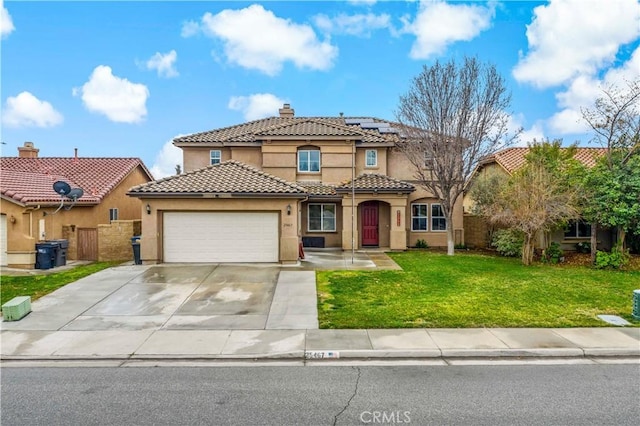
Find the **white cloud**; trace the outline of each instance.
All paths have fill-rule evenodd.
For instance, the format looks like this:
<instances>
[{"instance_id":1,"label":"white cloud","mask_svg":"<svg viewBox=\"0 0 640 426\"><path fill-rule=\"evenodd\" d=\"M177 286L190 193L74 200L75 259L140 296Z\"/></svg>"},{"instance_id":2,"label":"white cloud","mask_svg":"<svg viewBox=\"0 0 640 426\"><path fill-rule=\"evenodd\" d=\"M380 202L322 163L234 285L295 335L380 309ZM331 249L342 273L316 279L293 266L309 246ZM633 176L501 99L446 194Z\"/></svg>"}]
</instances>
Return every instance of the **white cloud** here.
<instances>
[{"instance_id":1,"label":"white cloud","mask_svg":"<svg viewBox=\"0 0 640 426\"><path fill-rule=\"evenodd\" d=\"M272 76L280 72L285 62L290 61L297 67L318 70L326 70L331 68L339 50L327 41L319 42L311 26L297 24L288 19L279 18L259 5L252 5L246 8L238 10L226 9L214 15L207 13L203 16L201 28L206 35L222 40L228 61L249 69L255 69Z\"/></svg>"},{"instance_id":2,"label":"white cloud","mask_svg":"<svg viewBox=\"0 0 640 426\"><path fill-rule=\"evenodd\" d=\"M82 101L89 111L105 115L110 120L116 122L133 123L140 122L147 115L146 101L149 96L149 91L145 85L131 82L127 79L114 76L109 66L101 65L95 68L88 81L80 88L74 88L72 92L74 96L81 94Z\"/></svg>"},{"instance_id":3,"label":"white cloud","mask_svg":"<svg viewBox=\"0 0 640 426\"><path fill-rule=\"evenodd\" d=\"M534 140L540 141L545 139L542 122L536 122L527 129L525 126L525 120L523 114L517 114L509 117L509 121L507 127L510 134L514 134L518 129L522 129L518 140L514 146L525 146Z\"/></svg>"},{"instance_id":4,"label":"white cloud","mask_svg":"<svg viewBox=\"0 0 640 426\"><path fill-rule=\"evenodd\" d=\"M2 38L6 37L16 29L14 25L11 17L8 11L4 6L4 1L0 0L0 33Z\"/></svg>"},{"instance_id":5,"label":"white cloud","mask_svg":"<svg viewBox=\"0 0 640 426\"><path fill-rule=\"evenodd\" d=\"M2 123L9 127L51 127L59 124L63 122L63 116L48 102L40 100L29 92L23 91L15 97L7 98L2 114Z\"/></svg>"},{"instance_id":6,"label":"white cloud","mask_svg":"<svg viewBox=\"0 0 640 426\"><path fill-rule=\"evenodd\" d=\"M390 27L390 16L387 14L376 15L372 13L349 15L342 13L332 18L322 14L317 15L313 18L316 26L326 33L335 34L344 34L365 37L370 37L372 31Z\"/></svg>"},{"instance_id":7,"label":"white cloud","mask_svg":"<svg viewBox=\"0 0 640 426\"><path fill-rule=\"evenodd\" d=\"M602 67L613 62L620 46L637 38L640 34L640 3L635 0L591 1L585 4L584 0L552 0L549 4L536 7L532 23L526 27L529 46L529 52L521 58L512 73L518 81L528 82L542 88L564 83L581 74L594 74Z\"/></svg>"},{"instance_id":8,"label":"white cloud","mask_svg":"<svg viewBox=\"0 0 640 426\"><path fill-rule=\"evenodd\" d=\"M160 179L164 177L171 176L176 174L176 165L179 165L183 171L183 160L182 149L179 148L173 145L172 140L166 142L156 156L155 161L150 170L155 180L156 179ZM177 138L185 135L178 135L174 137Z\"/></svg>"},{"instance_id":9,"label":"white cloud","mask_svg":"<svg viewBox=\"0 0 640 426\"><path fill-rule=\"evenodd\" d=\"M175 67L175 63L177 60L177 54L175 50L172 50L166 54L162 54L158 52L149 59L146 63L147 69L152 70L157 70L158 76L168 78L177 77L179 74Z\"/></svg>"},{"instance_id":10,"label":"white cloud","mask_svg":"<svg viewBox=\"0 0 640 426\"><path fill-rule=\"evenodd\" d=\"M414 21L406 26L405 31L413 34L417 37L410 51L410 58L415 59L427 59L436 55L443 53L447 46L454 42L471 40L484 30L488 29L495 14L495 3L490 2L487 7L475 5L451 4L436 0L434 1L421 1L418 13Z\"/></svg>"},{"instance_id":11,"label":"white cloud","mask_svg":"<svg viewBox=\"0 0 640 426\"><path fill-rule=\"evenodd\" d=\"M584 75L575 78L568 87L566 91L557 94L556 99L561 110L549 119L548 124L552 130L561 134L577 134L584 133L590 130L587 124L582 118L581 108L589 108L593 107L595 100L603 95L602 90L614 86L624 88L627 82L637 79L640 68L640 46L633 53L628 61L618 68L612 68L606 72L602 79Z\"/></svg>"},{"instance_id":12,"label":"white cloud","mask_svg":"<svg viewBox=\"0 0 640 426\"><path fill-rule=\"evenodd\" d=\"M198 23L199 22L191 21L186 21L185 23L184 21L181 31L181 37L186 38L188 38L194 36L200 32L200 27Z\"/></svg>"},{"instance_id":13,"label":"white cloud","mask_svg":"<svg viewBox=\"0 0 640 426\"><path fill-rule=\"evenodd\" d=\"M348 0L348 3L354 5L358 6L361 5L366 6L370 6L376 3L378 1L376 0Z\"/></svg>"},{"instance_id":14,"label":"white cloud","mask_svg":"<svg viewBox=\"0 0 640 426\"><path fill-rule=\"evenodd\" d=\"M278 111L286 101L272 94L266 93L260 93L247 96L235 96L230 98L228 105L229 109L240 111L243 113L244 119L248 121L277 115Z\"/></svg>"}]
</instances>

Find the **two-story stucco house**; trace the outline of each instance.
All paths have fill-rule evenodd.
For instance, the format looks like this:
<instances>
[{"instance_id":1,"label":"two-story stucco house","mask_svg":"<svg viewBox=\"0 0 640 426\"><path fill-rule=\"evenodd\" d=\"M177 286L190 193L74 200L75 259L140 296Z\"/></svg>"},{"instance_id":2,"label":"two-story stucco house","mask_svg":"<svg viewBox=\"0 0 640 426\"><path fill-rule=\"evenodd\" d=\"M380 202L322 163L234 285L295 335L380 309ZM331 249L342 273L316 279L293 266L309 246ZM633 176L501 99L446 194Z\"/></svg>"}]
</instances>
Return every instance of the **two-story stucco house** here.
<instances>
[{"instance_id":1,"label":"two-story stucco house","mask_svg":"<svg viewBox=\"0 0 640 426\"><path fill-rule=\"evenodd\" d=\"M300 241L306 246L342 248L346 250L376 247L400 251L412 246L420 239L432 246L446 246L446 228L452 225L458 243L463 243L462 216L462 200L455 210L453 223L446 223L439 201L416 184L410 164L396 146L402 137L392 123L369 117L296 117L291 106L285 103L278 116L176 138L173 143L183 151L184 173L132 188L128 195L142 199L143 206L141 251L143 262L294 262L298 259Z\"/></svg>"}]
</instances>

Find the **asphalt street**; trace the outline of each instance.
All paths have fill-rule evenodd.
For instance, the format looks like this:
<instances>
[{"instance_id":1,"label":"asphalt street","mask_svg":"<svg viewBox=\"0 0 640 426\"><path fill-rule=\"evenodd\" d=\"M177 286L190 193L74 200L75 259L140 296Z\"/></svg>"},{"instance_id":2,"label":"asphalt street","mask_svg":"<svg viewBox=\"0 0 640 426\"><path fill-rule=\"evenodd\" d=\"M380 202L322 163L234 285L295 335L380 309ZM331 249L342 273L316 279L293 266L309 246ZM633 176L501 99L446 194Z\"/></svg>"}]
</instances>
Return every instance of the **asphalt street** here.
<instances>
[{"instance_id":1,"label":"asphalt street","mask_svg":"<svg viewBox=\"0 0 640 426\"><path fill-rule=\"evenodd\" d=\"M289 367L285 366L221 367L23 368L2 368L1 425L18 425L293 425L361 425L366 424L463 425L636 425L640 414L640 366L635 363L623 365L485 365L463 366L335 366Z\"/></svg>"}]
</instances>

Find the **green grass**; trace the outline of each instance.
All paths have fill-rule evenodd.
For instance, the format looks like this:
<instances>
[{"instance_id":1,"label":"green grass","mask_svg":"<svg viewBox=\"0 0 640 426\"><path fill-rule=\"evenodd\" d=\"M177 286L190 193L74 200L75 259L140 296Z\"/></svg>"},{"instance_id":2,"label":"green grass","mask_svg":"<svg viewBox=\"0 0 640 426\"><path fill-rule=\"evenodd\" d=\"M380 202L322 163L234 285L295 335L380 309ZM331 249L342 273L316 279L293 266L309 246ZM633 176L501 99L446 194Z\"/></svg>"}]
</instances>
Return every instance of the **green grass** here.
<instances>
[{"instance_id":1,"label":"green grass","mask_svg":"<svg viewBox=\"0 0 640 426\"><path fill-rule=\"evenodd\" d=\"M603 271L581 266L556 266L539 264L527 267L521 265L519 259L496 257L478 254L457 253L453 258L441 253L417 251L389 254L401 266L404 271L319 271L317 277L319 322L321 328L411 328L418 327L441 328L486 327L587 327L608 325L595 316L599 314L618 315L638 325L631 315L634 288L640 288L640 271Z\"/></svg>"},{"instance_id":2,"label":"green grass","mask_svg":"<svg viewBox=\"0 0 640 426\"><path fill-rule=\"evenodd\" d=\"M19 276L4 276L0 277L0 295L1 305L17 296L31 296L32 301L37 299L65 285L102 270L119 264L121 262L99 262L86 265L81 265L65 271L43 275Z\"/></svg>"}]
</instances>

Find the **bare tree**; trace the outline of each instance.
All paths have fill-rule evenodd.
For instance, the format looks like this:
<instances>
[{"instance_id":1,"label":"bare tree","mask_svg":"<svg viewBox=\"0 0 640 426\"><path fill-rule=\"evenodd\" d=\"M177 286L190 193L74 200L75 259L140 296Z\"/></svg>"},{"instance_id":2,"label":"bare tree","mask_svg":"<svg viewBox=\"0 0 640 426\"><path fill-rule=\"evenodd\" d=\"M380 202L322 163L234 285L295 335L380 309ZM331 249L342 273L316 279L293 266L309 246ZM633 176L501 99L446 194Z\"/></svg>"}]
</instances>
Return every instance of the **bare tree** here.
<instances>
[{"instance_id":1,"label":"bare tree","mask_svg":"<svg viewBox=\"0 0 640 426\"><path fill-rule=\"evenodd\" d=\"M454 254L454 230L452 224L454 206L463 193L465 181L481 159L511 144L520 135L521 129L509 137L507 127L510 115L505 111L510 105L511 97L506 88L505 81L497 71L494 65L481 64L476 58L465 58L462 64L457 64L454 59L447 63L437 62L430 67L424 66L422 72L414 78L408 92L401 96L396 116L405 138L398 146L412 164L416 183L440 199L447 222L447 243L449 256Z\"/></svg>"},{"instance_id":2,"label":"bare tree","mask_svg":"<svg viewBox=\"0 0 640 426\"><path fill-rule=\"evenodd\" d=\"M612 85L602 89L602 96L597 99L593 107L581 109L582 116L594 133L593 141L607 149L606 161L609 170L613 175L614 169L624 168L633 155L640 155L640 78L626 83L627 88L622 88ZM591 260L595 261L597 246L597 237L598 219L592 213L591 234ZM618 225L618 239L620 243L620 248L624 249L624 228Z\"/></svg>"}]
</instances>

